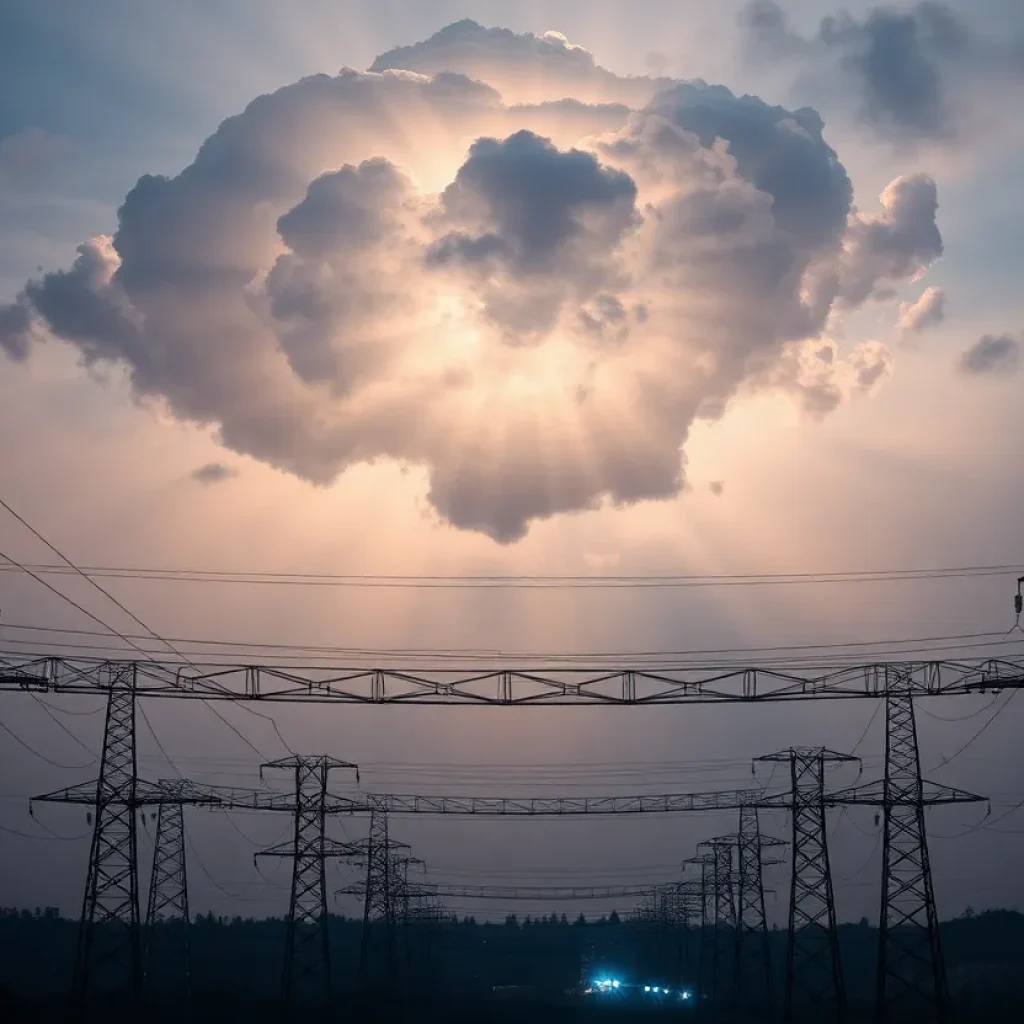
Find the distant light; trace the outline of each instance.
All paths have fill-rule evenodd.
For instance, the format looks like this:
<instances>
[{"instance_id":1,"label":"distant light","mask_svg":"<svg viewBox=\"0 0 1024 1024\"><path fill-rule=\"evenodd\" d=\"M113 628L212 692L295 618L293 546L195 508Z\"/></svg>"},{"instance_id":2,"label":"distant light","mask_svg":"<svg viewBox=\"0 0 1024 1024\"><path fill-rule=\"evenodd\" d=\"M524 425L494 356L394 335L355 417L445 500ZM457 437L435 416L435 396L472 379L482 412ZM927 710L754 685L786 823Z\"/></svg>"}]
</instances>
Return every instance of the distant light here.
<instances>
[{"instance_id":1,"label":"distant light","mask_svg":"<svg viewBox=\"0 0 1024 1024\"><path fill-rule=\"evenodd\" d=\"M620 981L616 979L611 982L612 987L616 989L620 987Z\"/></svg>"},{"instance_id":2,"label":"distant light","mask_svg":"<svg viewBox=\"0 0 1024 1024\"><path fill-rule=\"evenodd\" d=\"M665 987L664 992L666 995L670 994L670 989L666 988Z\"/></svg>"},{"instance_id":3,"label":"distant light","mask_svg":"<svg viewBox=\"0 0 1024 1024\"><path fill-rule=\"evenodd\" d=\"M691 992L688 990L683 990L681 993L681 998L684 1000L689 1000L691 997Z\"/></svg>"},{"instance_id":4,"label":"distant light","mask_svg":"<svg viewBox=\"0 0 1024 1024\"><path fill-rule=\"evenodd\" d=\"M644 986L644 990L646 994L651 992L651 986L647 985L648 986Z\"/></svg>"},{"instance_id":5,"label":"distant light","mask_svg":"<svg viewBox=\"0 0 1024 1024\"><path fill-rule=\"evenodd\" d=\"M654 994L655 993L658 993L660 990L661 989L657 986L656 985L653 989Z\"/></svg>"}]
</instances>

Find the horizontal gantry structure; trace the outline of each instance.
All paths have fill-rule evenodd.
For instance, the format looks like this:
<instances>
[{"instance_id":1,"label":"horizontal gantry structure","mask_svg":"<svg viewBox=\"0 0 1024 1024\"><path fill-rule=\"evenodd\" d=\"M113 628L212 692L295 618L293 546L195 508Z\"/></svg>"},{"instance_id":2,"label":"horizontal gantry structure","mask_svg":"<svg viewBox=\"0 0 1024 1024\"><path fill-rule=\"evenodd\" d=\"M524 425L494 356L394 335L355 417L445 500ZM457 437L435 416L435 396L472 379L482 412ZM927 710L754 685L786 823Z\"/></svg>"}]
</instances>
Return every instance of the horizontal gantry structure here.
<instances>
[{"instance_id":1,"label":"horizontal gantry structure","mask_svg":"<svg viewBox=\"0 0 1024 1024\"><path fill-rule=\"evenodd\" d=\"M395 705L529 706L623 706L763 702L817 699L881 698L895 693L924 697L1024 687L1024 658L941 661L888 662L818 669L736 668L615 669L555 668L544 670L439 668L433 669L337 668L200 665L178 661L117 661L81 658L26 657L0 653L0 690L77 694L101 693L130 673L138 696L242 701Z\"/></svg>"}]
</instances>

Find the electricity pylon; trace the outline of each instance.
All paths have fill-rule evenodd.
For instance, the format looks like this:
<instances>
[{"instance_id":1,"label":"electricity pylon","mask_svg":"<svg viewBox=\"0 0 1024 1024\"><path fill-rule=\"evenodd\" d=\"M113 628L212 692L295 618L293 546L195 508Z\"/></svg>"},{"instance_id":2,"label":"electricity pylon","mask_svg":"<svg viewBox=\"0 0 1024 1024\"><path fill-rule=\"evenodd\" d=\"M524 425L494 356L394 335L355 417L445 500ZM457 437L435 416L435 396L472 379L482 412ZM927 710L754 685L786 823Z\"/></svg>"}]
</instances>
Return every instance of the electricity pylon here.
<instances>
[{"instance_id":1,"label":"electricity pylon","mask_svg":"<svg viewBox=\"0 0 1024 1024\"><path fill-rule=\"evenodd\" d=\"M117 988L130 989L134 999L141 993L143 970L141 954L136 820L135 673L133 667L111 669L101 764L96 789L93 832L76 955L73 985L83 997L92 986L102 987L106 975Z\"/></svg>"},{"instance_id":2,"label":"electricity pylon","mask_svg":"<svg viewBox=\"0 0 1024 1024\"><path fill-rule=\"evenodd\" d=\"M709 849L714 857L715 917L731 928L732 945L731 958L727 953L729 934L717 924L713 974L716 979L716 993L729 993L734 1006L744 1006L762 1013L770 1003L772 986L770 951L764 900L763 866L781 863L778 859L764 860L764 848L786 846L783 840L763 836L760 832L757 807L740 807L739 831L734 834L715 837L697 845Z\"/></svg>"},{"instance_id":3,"label":"electricity pylon","mask_svg":"<svg viewBox=\"0 0 1024 1024\"><path fill-rule=\"evenodd\" d=\"M908 1019L945 1019L947 990L925 826L925 809L929 805L980 802L983 797L922 779L911 683L907 680L902 688L893 680L886 697L886 747L884 780L829 794L830 803L879 806L883 816L883 855L875 1015L878 1022Z\"/></svg>"},{"instance_id":4,"label":"electricity pylon","mask_svg":"<svg viewBox=\"0 0 1024 1024\"><path fill-rule=\"evenodd\" d=\"M846 1001L839 946L834 896L827 841L824 785L826 765L832 763L857 762L858 758L819 747L794 747L761 757L756 760L790 764L791 785L788 803L792 819L792 866L783 1014L786 1024L801 1018L819 1023L830 1017L838 1022L844 1019Z\"/></svg>"},{"instance_id":5,"label":"electricity pylon","mask_svg":"<svg viewBox=\"0 0 1024 1024\"><path fill-rule=\"evenodd\" d=\"M682 863L699 865L700 871L700 923L698 957L698 982L697 987L700 1004L707 999L713 986L714 978L712 971L712 943L713 939L712 924L714 916L714 877L715 857L713 853L707 852L687 859Z\"/></svg>"},{"instance_id":6,"label":"electricity pylon","mask_svg":"<svg viewBox=\"0 0 1024 1024\"><path fill-rule=\"evenodd\" d=\"M168 988L179 993L188 1014L192 996L191 957L189 937L190 927L184 821L184 805L191 793L191 784L184 780L159 780L158 785L168 798L158 805L153 861L146 915L146 984L150 993L159 988Z\"/></svg>"},{"instance_id":7,"label":"electricity pylon","mask_svg":"<svg viewBox=\"0 0 1024 1024\"><path fill-rule=\"evenodd\" d=\"M886 697L886 746L883 814L883 872L876 996L876 1016L879 1021L899 1017L903 1012L931 1004L937 1021L944 1017L947 989L925 827L925 805L913 702L908 685L905 693Z\"/></svg>"},{"instance_id":8,"label":"electricity pylon","mask_svg":"<svg viewBox=\"0 0 1024 1024\"><path fill-rule=\"evenodd\" d=\"M390 840L387 812L375 810L371 813L369 834L366 846L366 874L363 923L360 950L360 976L363 986L371 984L371 963L379 958L373 954L375 947L382 945L386 981L392 989L397 981L398 964L397 960L395 926L399 911L402 887L399 872L399 863L395 853L397 846Z\"/></svg>"},{"instance_id":9,"label":"electricity pylon","mask_svg":"<svg viewBox=\"0 0 1024 1024\"><path fill-rule=\"evenodd\" d=\"M712 839L698 843L698 849L705 847L709 850L711 858L712 905L713 909L711 924L711 999L715 1005L725 1002L727 994L734 991L734 980L731 976L732 959L729 954L736 927L736 905L734 895L735 872L733 863L734 837L728 836Z\"/></svg>"},{"instance_id":10,"label":"electricity pylon","mask_svg":"<svg viewBox=\"0 0 1024 1024\"><path fill-rule=\"evenodd\" d=\"M96 989L137 1001L141 994L143 974L140 928L136 817L136 810L145 802L138 799L135 742L135 666L111 664L106 671L107 702L100 770L97 780L32 799L91 805L90 818L93 828L73 974L73 991L83 1001Z\"/></svg>"},{"instance_id":11,"label":"electricity pylon","mask_svg":"<svg viewBox=\"0 0 1024 1024\"><path fill-rule=\"evenodd\" d=\"M352 856L352 844L335 844L325 838L328 776L331 770L341 768L359 771L356 765L327 756L300 756L296 755L261 765L261 772L268 768L291 770L294 774L294 831L292 843L262 851L264 856L286 856L294 860L282 977L282 1001L287 1011L295 1010L301 1004L319 1004L323 1009L329 1005L331 990L331 972L326 895L326 861L329 857Z\"/></svg>"},{"instance_id":12,"label":"electricity pylon","mask_svg":"<svg viewBox=\"0 0 1024 1024\"><path fill-rule=\"evenodd\" d=\"M683 981L692 966L689 961L691 924L702 919L701 906L703 896L700 882L681 880L659 885L644 893L630 919L648 925L653 943L651 959L663 978ZM621 888L624 896L629 893L630 887Z\"/></svg>"},{"instance_id":13,"label":"electricity pylon","mask_svg":"<svg viewBox=\"0 0 1024 1024\"><path fill-rule=\"evenodd\" d=\"M782 840L761 836L758 811L755 807L740 808L740 829L738 835L739 874L735 973L738 1000L750 1010L771 1006L773 994L770 942L767 924L763 875L763 851L766 846L785 846Z\"/></svg>"}]
</instances>

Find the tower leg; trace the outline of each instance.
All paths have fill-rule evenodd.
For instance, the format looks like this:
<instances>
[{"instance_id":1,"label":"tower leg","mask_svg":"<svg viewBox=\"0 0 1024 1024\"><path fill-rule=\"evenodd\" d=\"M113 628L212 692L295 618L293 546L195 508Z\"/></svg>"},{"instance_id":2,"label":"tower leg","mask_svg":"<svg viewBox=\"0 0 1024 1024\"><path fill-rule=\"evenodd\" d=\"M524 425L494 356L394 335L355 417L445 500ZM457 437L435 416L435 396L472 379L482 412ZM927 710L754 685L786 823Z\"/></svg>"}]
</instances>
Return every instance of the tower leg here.
<instances>
[{"instance_id":1,"label":"tower leg","mask_svg":"<svg viewBox=\"0 0 1024 1024\"><path fill-rule=\"evenodd\" d=\"M733 891L733 847L731 843L720 843L713 846L714 921L713 925L712 998L714 1005L719 1008L734 1001L735 994L731 975L730 939L735 933L736 924Z\"/></svg>"},{"instance_id":2,"label":"tower leg","mask_svg":"<svg viewBox=\"0 0 1024 1024\"><path fill-rule=\"evenodd\" d=\"M97 785L89 862L76 953L73 988L82 1000L92 991L100 990L129 996L135 1002L141 993L143 979L140 934L136 818L135 683L134 665L113 667L110 677L101 764Z\"/></svg>"},{"instance_id":3,"label":"tower leg","mask_svg":"<svg viewBox=\"0 0 1024 1024\"><path fill-rule=\"evenodd\" d=\"M914 707L909 685L904 688L896 684L886 699L886 748L883 799L883 866L876 996L876 1019L881 1022L902 1020L905 1014L921 1015L940 1022L945 1017L947 990L926 835L924 801Z\"/></svg>"},{"instance_id":4,"label":"tower leg","mask_svg":"<svg viewBox=\"0 0 1024 1024\"><path fill-rule=\"evenodd\" d=\"M831 761L851 761L857 759L820 748L793 748L764 759L789 762L791 773L792 867L783 1013L785 1022L812 1021L816 1024L829 1020L841 1021L845 1018L846 998L840 955L832 878L828 851L824 794L825 764Z\"/></svg>"},{"instance_id":5,"label":"tower leg","mask_svg":"<svg viewBox=\"0 0 1024 1024\"><path fill-rule=\"evenodd\" d=\"M735 959L735 987L740 1005L747 1011L764 1013L772 1001L772 984L770 946L765 907L762 867L762 847L757 807L745 806L740 809L739 851L739 885Z\"/></svg>"},{"instance_id":6,"label":"tower leg","mask_svg":"<svg viewBox=\"0 0 1024 1024\"><path fill-rule=\"evenodd\" d=\"M368 986L376 981L381 973L392 988L397 978L397 966L395 942L396 903L395 864L389 840L387 813L375 809L370 815L370 832L367 847L367 869L363 924L360 949L360 974L363 985Z\"/></svg>"},{"instance_id":7,"label":"tower leg","mask_svg":"<svg viewBox=\"0 0 1024 1024\"><path fill-rule=\"evenodd\" d=\"M324 845L328 765L321 757L298 757L289 766L294 768L296 804L294 823L293 867L289 909L286 927L285 959L282 980L282 998L286 1007L314 1004L327 1007L331 992L331 973L327 911Z\"/></svg>"},{"instance_id":8,"label":"tower leg","mask_svg":"<svg viewBox=\"0 0 1024 1024\"><path fill-rule=\"evenodd\" d=\"M183 804L170 794L167 801L159 804L153 864L146 916L146 982L151 994L160 990L170 990L180 996L187 1016L191 1002L191 956L189 940L190 924L188 900ZM174 782L166 783L173 788Z\"/></svg>"}]
</instances>

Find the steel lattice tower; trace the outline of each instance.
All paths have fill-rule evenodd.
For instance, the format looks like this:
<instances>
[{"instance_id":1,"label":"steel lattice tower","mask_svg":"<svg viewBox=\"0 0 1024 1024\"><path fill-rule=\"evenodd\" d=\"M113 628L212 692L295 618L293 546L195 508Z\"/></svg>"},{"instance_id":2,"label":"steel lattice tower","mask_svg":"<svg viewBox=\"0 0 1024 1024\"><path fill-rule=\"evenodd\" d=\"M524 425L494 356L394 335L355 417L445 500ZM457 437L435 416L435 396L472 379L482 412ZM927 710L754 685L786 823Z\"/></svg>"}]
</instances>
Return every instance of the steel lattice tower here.
<instances>
[{"instance_id":1,"label":"steel lattice tower","mask_svg":"<svg viewBox=\"0 0 1024 1024\"><path fill-rule=\"evenodd\" d=\"M332 769L343 768L358 770L356 765L327 756L301 756L297 755L264 764L261 768L285 769L293 772L295 801L293 838L287 849L276 848L264 851L264 855L291 856L293 867L289 910L286 927L285 956L282 977L282 999L285 1007L315 1003L325 1007L329 1003L331 991L331 972L326 895L326 860L331 856L351 856L351 847L325 840L328 776Z\"/></svg>"},{"instance_id":2,"label":"steel lattice tower","mask_svg":"<svg viewBox=\"0 0 1024 1024\"><path fill-rule=\"evenodd\" d=\"M91 989L102 988L130 992L135 1000L141 993L143 974L141 950L136 826L135 671L131 665L111 667L101 763L95 794L93 831L76 953L73 982L75 992L84 998Z\"/></svg>"},{"instance_id":3,"label":"steel lattice tower","mask_svg":"<svg viewBox=\"0 0 1024 1024\"><path fill-rule=\"evenodd\" d=\"M858 758L821 748L796 747L765 756L757 760L789 763L791 778L790 807L792 819L792 869L783 1014L786 1023L804 1017L817 1023L830 1017L840 1022L845 1014L845 990L841 964L833 888L827 841L824 784L826 764L836 762L856 762Z\"/></svg>"},{"instance_id":4,"label":"steel lattice tower","mask_svg":"<svg viewBox=\"0 0 1024 1024\"><path fill-rule=\"evenodd\" d=\"M738 1001L748 1009L763 1009L772 1003L772 981L770 947L765 906L765 894L763 880L763 851L766 846L785 846L783 841L761 836L757 807L741 807L739 818L739 831L737 835L738 873L735 966L735 988Z\"/></svg>"},{"instance_id":5,"label":"steel lattice tower","mask_svg":"<svg viewBox=\"0 0 1024 1024\"><path fill-rule=\"evenodd\" d=\"M712 892L711 902L713 910L711 925L711 998L715 1004L725 1000L726 994L732 991L734 979L730 976L733 963L729 954L736 929L736 905L734 895L734 883L735 877L733 861L734 841L732 837L721 837L700 843L697 847L707 847L710 852L710 861Z\"/></svg>"},{"instance_id":6,"label":"steel lattice tower","mask_svg":"<svg viewBox=\"0 0 1024 1024\"><path fill-rule=\"evenodd\" d=\"M159 785L169 798L158 806L153 862L146 915L146 985L151 990L157 986L156 980L159 975L169 988L181 993L187 1007L191 1000L191 955L189 941L190 919L188 897L183 806L190 784L182 780L160 780Z\"/></svg>"},{"instance_id":7,"label":"steel lattice tower","mask_svg":"<svg viewBox=\"0 0 1024 1024\"><path fill-rule=\"evenodd\" d=\"M393 987L397 980L397 968L395 928L399 890L393 844L389 840L387 812L374 810L370 817L370 828L366 849L366 875L363 923L360 950L360 975L364 985L370 984L371 947L376 937L383 948L386 981Z\"/></svg>"},{"instance_id":8,"label":"steel lattice tower","mask_svg":"<svg viewBox=\"0 0 1024 1024\"><path fill-rule=\"evenodd\" d=\"M876 999L876 1016L879 1021L898 1018L902 1012L932 1009L935 1020L943 1019L947 990L925 828L925 794L921 776L914 705L908 683L903 693L886 697L886 746L883 791L883 864Z\"/></svg>"},{"instance_id":9,"label":"steel lattice tower","mask_svg":"<svg viewBox=\"0 0 1024 1024\"><path fill-rule=\"evenodd\" d=\"M701 1003L707 998L712 962L709 947L713 939L712 925L714 909L714 854L707 853L697 855L684 861L684 864L697 864L700 868L700 922L698 956L698 991Z\"/></svg>"}]
</instances>

